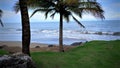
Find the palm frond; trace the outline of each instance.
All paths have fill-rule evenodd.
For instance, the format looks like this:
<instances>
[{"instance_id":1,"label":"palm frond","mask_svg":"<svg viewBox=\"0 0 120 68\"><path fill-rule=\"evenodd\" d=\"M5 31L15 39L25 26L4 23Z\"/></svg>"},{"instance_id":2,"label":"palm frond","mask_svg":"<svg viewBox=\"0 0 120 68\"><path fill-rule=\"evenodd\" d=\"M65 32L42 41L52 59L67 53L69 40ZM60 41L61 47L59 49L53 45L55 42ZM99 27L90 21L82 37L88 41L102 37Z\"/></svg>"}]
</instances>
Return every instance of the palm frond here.
<instances>
[{"instance_id":1,"label":"palm frond","mask_svg":"<svg viewBox=\"0 0 120 68\"><path fill-rule=\"evenodd\" d=\"M54 2L56 1L52 0L40 0L41 4L38 4L42 7L50 7L55 6L55 3Z\"/></svg>"},{"instance_id":2,"label":"palm frond","mask_svg":"<svg viewBox=\"0 0 120 68\"><path fill-rule=\"evenodd\" d=\"M0 23L3 28L4 26L2 22L0 18Z\"/></svg>"},{"instance_id":3,"label":"palm frond","mask_svg":"<svg viewBox=\"0 0 120 68\"><path fill-rule=\"evenodd\" d=\"M91 1L87 2L80 2L80 8L78 9L83 10L84 14L86 11L86 13L90 13L94 16L98 18L104 19L105 18L104 15L104 11L102 9L100 4L96 2Z\"/></svg>"},{"instance_id":4,"label":"palm frond","mask_svg":"<svg viewBox=\"0 0 120 68\"><path fill-rule=\"evenodd\" d=\"M73 19L82 27L85 28L84 24L83 26L72 14Z\"/></svg>"},{"instance_id":5,"label":"palm frond","mask_svg":"<svg viewBox=\"0 0 120 68\"><path fill-rule=\"evenodd\" d=\"M32 14L30 17L31 17L37 12L43 12L48 10L46 9L36 9Z\"/></svg>"},{"instance_id":6,"label":"palm frond","mask_svg":"<svg viewBox=\"0 0 120 68\"><path fill-rule=\"evenodd\" d=\"M1 19L3 12L0 8L0 23L3 28L4 26L2 22Z\"/></svg>"},{"instance_id":7,"label":"palm frond","mask_svg":"<svg viewBox=\"0 0 120 68\"><path fill-rule=\"evenodd\" d=\"M2 16L3 12L0 8L0 19Z\"/></svg>"},{"instance_id":8,"label":"palm frond","mask_svg":"<svg viewBox=\"0 0 120 68\"><path fill-rule=\"evenodd\" d=\"M54 9L48 9L45 14L45 18L47 19L48 13L52 12Z\"/></svg>"},{"instance_id":9,"label":"palm frond","mask_svg":"<svg viewBox=\"0 0 120 68\"><path fill-rule=\"evenodd\" d=\"M14 10L17 14L18 13L20 9L19 1L15 3Z\"/></svg>"},{"instance_id":10,"label":"palm frond","mask_svg":"<svg viewBox=\"0 0 120 68\"><path fill-rule=\"evenodd\" d=\"M54 13L49 16L53 18L51 19L54 19L54 17L57 12L55 11Z\"/></svg>"},{"instance_id":11,"label":"palm frond","mask_svg":"<svg viewBox=\"0 0 120 68\"><path fill-rule=\"evenodd\" d=\"M69 22L69 17L71 14L71 12L70 11L66 11L64 10L63 16L66 21Z\"/></svg>"},{"instance_id":12,"label":"palm frond","mask_svg":"<svg viewBox=\"0 0 120 68\"><path fill-rule=\"evenodd\" d=\"M64 19L68 22L69 22L69 15L63 15Z\"/></svg>"},{"instance_id":13,"label":"palm frond","mask_svg":"<svg viewBox=\"0 0 120 68\"><path fill-rule=\"evenodd\" d=\"M77 15L82 18L82 14L85 13L90 13L97 18L99 18L104 19L105 17L104 16L104 12L101 7L101 5L97 2L95 1L97 0L86 0L84 1L85 0L79 2L79 6L69 6L69 10L76 14Z\"/></svg>"},{"instance_id":14,"label":"palm frond","mask_svg":"<svg viewBox=\"0 0 120 68\"><path fill-rule=\"evenodd\" d=\"M47 8L51 7L55 5L53 1L55 0L28 0L28 4L27 2L29 8L34 8L32 9L37 8Z\"/></svg>"},{"instance_id":15,"label":"palm frond","mask_svg":"<svg viewBox=\"0 0 120 68\"><path fill-rule=\"evenodd\" d=\"M32 9L37 8L39 7L39 0L28 0L27 3L27 4L29 8L34 8Z\"/></svg>"},{"instance_id":16,"label":"palm frond","mask_svg":"<svg viewBox=\"0 0 120 68\"><path fill-rule=\"evenodd\" d=\"M102 9L92 8L79 8L82 9L84 13L90 13L97 18L105 19L103 18L105 18L104 15L104 11Z\"/></svg>"},{"instance_id":17,"label":"palm frond","mask_svg":"<svg viewBox=\"0 0 120 68\"><path fill-rule=\"evenodd\" d=\"M82 14L84 13L82 13L83 11L83 10L78 8L74 8L69 10L73 11L72 12L81 18L82 18Z\"/></svg>"},{"instance_id":18,"label":"palm frond","mask_svg":"<svg viewBox=\"0 0 120 68\"><path fill-rule=\"evenodd\" d=\"M64 0L65 5L69 7L74 7L72 8L77 7L79 6L79 0Z\"/></svg>"},{"instance_id":19,"label":"palm frond","mask_svg":"<svg viewBox=\"0 0 120 68\"><path fill-rule=\"evenodd\" d=\"M0 13L2 13L2 10L0 8Z\"/></svg>"}]
</instances>

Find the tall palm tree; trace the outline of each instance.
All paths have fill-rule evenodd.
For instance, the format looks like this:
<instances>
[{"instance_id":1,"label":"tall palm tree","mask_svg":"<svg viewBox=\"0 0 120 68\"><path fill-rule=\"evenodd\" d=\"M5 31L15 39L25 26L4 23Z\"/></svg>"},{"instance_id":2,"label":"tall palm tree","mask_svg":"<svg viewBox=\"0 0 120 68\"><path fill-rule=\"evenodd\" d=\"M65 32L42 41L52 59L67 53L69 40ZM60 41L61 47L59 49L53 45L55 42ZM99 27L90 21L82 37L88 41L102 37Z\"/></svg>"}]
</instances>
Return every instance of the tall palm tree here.
<instances>
[{"instance_id":1,"label":"tall palm tree","mask_svg":"<svg viewBox=\"0 0 120 68\"><path fill-rule=\"evenodd\" d=\"M16 3L18 5L14 7L16 12L18 12L20 8L20 11L21 11L21 20L22 20L22 51L24 54L28 54L30 56L30 50L29 47L30 47L30 22L29 23L28 8L27 8L27 0L19 0L19 2L18 3ZM18 6L19 5L19 6Z\"/></svg>"},{"instance_id":2,"label":"tall palm tree","mask_svg":"<svg viewBox=\"0 0 120 68\"><path fill-rule=\"evenodd\" d=\"M35 13L40 11L41 12L45 12L46 19L47 17L49 12L51 14L50 17L54 18L54 15L57 13L59 13L60 17L59 28L59 50L60 52L64 52L63 45L63 19L65 19L68 23L69 21L69 17L71 16L76 22L77 23L82 27L85 28L84 25L83 25L72 15L74 14L78 15L81 19L83 17L81 16L85 13L90 13L94 16L99 18L104 19L104 15L103 14L104 12L101 7L99 3L95 0L33 0L36 1L36 5L33 6L30 5L31 3L29 1L29 5L28 3L29 7L31 7L35 8L36 6L37 10L36 8L35 10L31 16L32 17ZM33 2L32 4L33 5Z\"/></svg>"},{"instance_id":3,"label":"tall palm tree","mask_svg":"<svg viewBox=\"0 0 120 68\"><path fill-rule=\"evenodd\" d=\"M1 19L3 12L0 8L0 23L2 27L4 26Z\"/></svg>"}]
</instances>

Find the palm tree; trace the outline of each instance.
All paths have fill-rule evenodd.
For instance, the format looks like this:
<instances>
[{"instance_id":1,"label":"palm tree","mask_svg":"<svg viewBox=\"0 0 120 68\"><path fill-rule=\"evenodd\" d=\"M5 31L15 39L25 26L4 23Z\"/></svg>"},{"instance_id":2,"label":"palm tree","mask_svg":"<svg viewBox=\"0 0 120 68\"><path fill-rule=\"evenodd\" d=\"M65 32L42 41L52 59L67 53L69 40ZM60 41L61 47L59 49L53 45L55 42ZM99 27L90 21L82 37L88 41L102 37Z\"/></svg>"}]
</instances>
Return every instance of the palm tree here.
<instances>
[{"instance_id":1,"label":"palm tree","mask_svg":"<svg viewBox=\"0 0 120 68\"><path fill-rule=\"evenodd\" d=\"M36 6L37 10L36 8L35 10L31 16L32 17L35 13L40 11L41 12L45 12L46 19L47 17L49 12L51 14L50 17L54 18L54 15L57 13L59 13L60 17L59 30L59 50L60 52L64 52L63 45L63 19L65 19L68 23L69 21L69 17L71 16L76 22L77 23L82 27L85 28L84 25L83 25L72 15L74 14L78 15L81 19L82 18L82 14L86 13L90 13L94 16L99 18L104 19L104 15L103 14L104 12L101 7L99 3L95 0L33 0L38 2L36 2L36 5L32 6L33 4L32 2L32 5L30 5L31 3L29 2L29 7L33 7L34 9Z\"/></svg>"},{"instance_id":2,"label":"palm tree","mask_svg":"<svg viewBox=\"0 0 120 68\"><path fill-rule=\"evenodd\" d=\"M18 12L20 8L20 11L21 11L21 19L22 19L22 51L24 54L28 54L30 56L30 49L29 48L30 47L30 22L29 23L28 8L27 8L27 0L19 0L19 2L18 3L16 3L17 6L14 7L16 12ZM19 5L19 6L18 6Z\"/></svg>"},{"instance_id":3,"label":"palm tree","mask_svg":"<svg viewBox=\"0 0 120 68\"><path fill-rule=\"evenodd\" d=\"M2 27L4 26L1 19L3 11L0 9L0 23Z\"/></svg>"}]
</instances>

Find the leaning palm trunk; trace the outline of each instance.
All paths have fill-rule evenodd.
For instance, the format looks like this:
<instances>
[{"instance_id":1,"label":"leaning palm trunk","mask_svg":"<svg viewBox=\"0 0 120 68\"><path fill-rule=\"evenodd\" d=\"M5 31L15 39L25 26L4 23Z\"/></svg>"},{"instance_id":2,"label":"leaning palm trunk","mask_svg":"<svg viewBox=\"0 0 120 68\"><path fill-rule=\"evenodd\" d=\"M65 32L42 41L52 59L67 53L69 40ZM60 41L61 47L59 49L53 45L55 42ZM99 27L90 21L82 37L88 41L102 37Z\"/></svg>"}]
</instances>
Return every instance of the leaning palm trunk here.
<instances>
[{"instance_id":1,"label":"leaning palm trunk","mask_svg":"<svg viewBox=\"0 0 120 68\"><path fill-rule=\"evenodd\" d=\"M26 1L27 3L27 0L19 0L20 8L21 12L22 26L22 51L24 54L28 54L30 57L30 52L29 48L30 42L30 26L28 12L27 5Z\"/></svg>"},{"instance_id":2,"label":"leaning palm trunk","mask_svg":"<svg viewBox=\"0 0 120 68\"><path fill-rule=\"evenodd\" d=\"M3 12L0 8L0 25L3 27L4 26L1 19Z\"/></svg>"},{"instance_id":3,"label":"leaning palm trunk","mask_svg":"<svg viewBox=\"0 0 120 68\"><path fill-rule=\"evenodd\" d=\"M64 14L60 13L60 21L59 25L60 23L59 28L59 50L60 52L64 52L63 45L63 15Z\"/></svg>"},{"instance_id":4,"label":"leaning palm trunk","mask_svg":"<svg viewBox=\"0 0 120 68\"><path fill-rule=\"evenodd\" d=\"M0 23L3 28L4 26L1 19L0 18Z\"/></svg>"}]
</instances>

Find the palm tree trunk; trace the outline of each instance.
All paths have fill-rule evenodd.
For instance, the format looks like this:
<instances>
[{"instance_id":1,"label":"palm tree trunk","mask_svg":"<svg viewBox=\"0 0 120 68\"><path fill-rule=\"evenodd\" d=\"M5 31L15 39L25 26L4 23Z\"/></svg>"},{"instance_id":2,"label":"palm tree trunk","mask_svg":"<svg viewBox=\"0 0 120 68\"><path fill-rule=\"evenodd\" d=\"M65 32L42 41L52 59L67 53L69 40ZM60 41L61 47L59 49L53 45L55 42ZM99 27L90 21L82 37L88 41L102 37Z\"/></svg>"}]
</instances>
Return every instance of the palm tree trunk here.
<instances>
[{"instance_id":1,"label":"palm tree trunk","mask_svg":"<svg viewBox=\"0 0 120 68\"><path fill-rule=\"evenodd\" d=\"M3 12L0 8L0 23L3 28L4 26L1 19Z\"/></svg>"},{"instance_id":2,"label":"palm tree trunk","mask_svg":"<svg viewBox=\"0 0 120 68\"><path fill-rule=\"evenodd\" d=\"M64 52L63 45L63 16L61 12L60 14L60 18L59 31L59 50L60 52Z\"/></svg>"},{"instance_id":3,"label":"palm tree trunk","mask_svg":"<svg viewBox=\"0 0 120 68\"><path fill-rule=\"evenodd\" d=\"M22 27L22 51L24 54L28 54L30 57L30 52L29 48L30 44L30 25L28 13L27 4L27 0L19 0L21 13Z\"/></svg>"},{"instance_id":4,"label":"palm tree trunk","mask_svg":"<svg viewBox=\"0 0 120 68\"><path fill-rule=\"evenodd\" d=\"M1 19L0 18L0 23L3 28L4 26Z\"/></svg>"}]
</instances>

